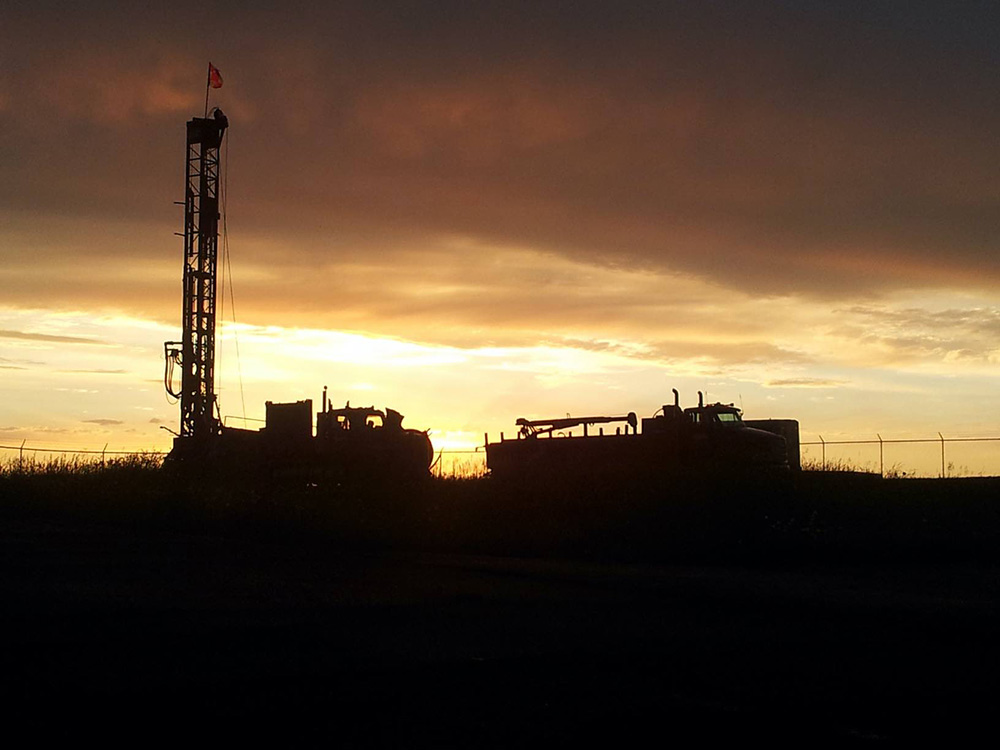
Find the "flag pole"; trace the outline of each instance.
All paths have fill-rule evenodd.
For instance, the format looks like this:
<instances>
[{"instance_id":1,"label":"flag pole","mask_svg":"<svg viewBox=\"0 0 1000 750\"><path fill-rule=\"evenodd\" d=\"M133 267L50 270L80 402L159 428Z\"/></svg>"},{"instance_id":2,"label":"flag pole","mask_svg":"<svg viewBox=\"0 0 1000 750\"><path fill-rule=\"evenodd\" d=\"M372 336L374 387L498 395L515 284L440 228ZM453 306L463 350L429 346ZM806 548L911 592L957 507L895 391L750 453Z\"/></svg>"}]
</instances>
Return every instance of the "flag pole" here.
<instances>
[{"instance_id":1,"label":"flag pole","mask_svg":"<svg viewBox=\"0 0 1000 750\"><path fill-rule=\"evenodd\" d=\"M206 84L205 106L204 117L207 118L208 112L208 108L209 96L211 81L211 63L209 62L207 71Z\"/></svg>"}]
</instances>

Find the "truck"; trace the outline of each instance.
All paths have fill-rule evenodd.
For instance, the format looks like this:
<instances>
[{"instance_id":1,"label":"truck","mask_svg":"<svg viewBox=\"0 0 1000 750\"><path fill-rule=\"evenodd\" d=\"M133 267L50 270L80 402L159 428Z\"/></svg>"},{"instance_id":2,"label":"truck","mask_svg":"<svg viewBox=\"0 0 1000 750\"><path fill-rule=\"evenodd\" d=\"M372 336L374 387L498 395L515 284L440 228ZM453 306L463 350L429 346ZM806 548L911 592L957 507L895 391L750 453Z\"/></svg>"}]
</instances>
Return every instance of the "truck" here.
<instances>
[{"instance_id":1,"label":"truck","mask_svg":"<svg viewBox=\"0 0 1000 750\"><path fill-rule=\"evenodd\" d=\"M673 389L674 403L662 406L653 416L640 420L633 411L623 416L596 416L547 419L516 419L517 437L486 441L487 466L492 477L509 480L553 480L564 481L601 479L659 481L722 474L746 476L784 475L800 468L797 420L743 420L741 410L732 404L706 403L700 391L698 405L681 409L678 390ZM612 430L604 425L618 425Z\"/></svg>"}]
</instances>

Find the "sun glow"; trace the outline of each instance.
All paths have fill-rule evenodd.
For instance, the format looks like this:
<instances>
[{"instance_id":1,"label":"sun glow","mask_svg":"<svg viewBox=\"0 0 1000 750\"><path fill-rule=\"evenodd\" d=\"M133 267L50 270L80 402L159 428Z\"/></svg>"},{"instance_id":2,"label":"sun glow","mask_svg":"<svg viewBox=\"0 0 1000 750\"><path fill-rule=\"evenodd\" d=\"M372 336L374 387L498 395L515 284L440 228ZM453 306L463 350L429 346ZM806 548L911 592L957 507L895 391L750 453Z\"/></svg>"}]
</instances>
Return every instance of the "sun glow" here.
<instances>
[{"instance_id":1,"label":"sun glow","mask_svg":"<svg viewBox=\"0 0 1000 750\"><path fill-rule=\"evenodd\" d=\"M437 451L476 451L486 433L512 432L514 419L597 413L654 412L677 387L688 404L699 389L709 398L741 403L750 417L793 417L801 421L803 439L869 436L921 436L943 430L953 435L986 435L994 426L984 415L997 397L980 367L997 349L987 332L997 310L984 300L957 300L943 295L939 304L918 310L910 299L827 314L827 328L794 336L789 329L768 348L734 339L723 330L706 327L700 340L687 331L666 342L642 333L633 338L609 335L599 328L546 338L533 346L458 346L346 331L227 323L219 327L217 386L221 411L229 424L255 425L263 416L263 402L312 399L316 409L325 385L332 402L395 408L406 415L406 426L430 430ZM96 315L78 311L0 309L0 359L7 398L0 406L0 443L78 449L164 450L171 438L161 427L176 428L178 411L163 392L162 341L177 338L176 327L118 313ZM940 331L964 331L961 357ZM942 389L941 372L948 372L948 388L960 387L968 398L958 400ZM802 304L800 320L820 320L822 310ZM886 350L893 353L892 364L873 367L865 358L884 359ZM864 336L852 333L852 326L866 325Z\"/></svg>"}]
</instances>

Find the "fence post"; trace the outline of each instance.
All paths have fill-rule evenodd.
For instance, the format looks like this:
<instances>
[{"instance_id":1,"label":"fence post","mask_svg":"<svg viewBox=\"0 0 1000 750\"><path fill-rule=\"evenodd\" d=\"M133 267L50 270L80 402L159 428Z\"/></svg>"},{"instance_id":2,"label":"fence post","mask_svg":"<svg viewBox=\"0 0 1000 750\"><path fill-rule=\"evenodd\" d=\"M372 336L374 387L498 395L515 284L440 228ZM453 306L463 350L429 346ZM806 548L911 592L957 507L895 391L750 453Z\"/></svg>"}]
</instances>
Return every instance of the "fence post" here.
<instances>
[{"instance_id":1,"label":"fence post","mask_svg":"<svg viewBox=\"0 0 1000 750\"><path fill-rule=\"evenodd\" d=\"M108 444L107 442L102 450L102 467L106 467L105 455Z\"/></svg>"},{"instance_id":2,"label":"fence post","mask_svg":"<svg viewBox=\"0 0 1000 750\"><path fill-rule=\"evenodd\" d=\"M822 445L822 470L826 472L826 461L825 446L825 442L821 435L818 436Z\"/></svg>"},{"instance_id":3,"label":"fence post","mask_svg":"<svg viewBox=\"0 0 1000 750\"><path fill-rule=\"evenodd\" d=\"M938 432L941 444L941 478L946 478L945 450L945 440L940 432Z\"/></svg>"},{"instance_id":4,"label":"fence post","mask_svg":"<svg viewBox=\"0 0 1000 750\"><path fill-rule=\"evenodd\" d=\"M884 470L883 447L883 440L878 432L877 435L879 442L880 468L880 476L884 478Z\"/></svg>"},{"instance_id":5,"label":"fence post","mask_svg":"<svg viewBox=\"0 0 1000 750\"><path fill-rule=\"evenodd\" d=\"M18 471L23 471L23 449L27 439L23 439L19 451Z\"/></svg>"}]
</instances>

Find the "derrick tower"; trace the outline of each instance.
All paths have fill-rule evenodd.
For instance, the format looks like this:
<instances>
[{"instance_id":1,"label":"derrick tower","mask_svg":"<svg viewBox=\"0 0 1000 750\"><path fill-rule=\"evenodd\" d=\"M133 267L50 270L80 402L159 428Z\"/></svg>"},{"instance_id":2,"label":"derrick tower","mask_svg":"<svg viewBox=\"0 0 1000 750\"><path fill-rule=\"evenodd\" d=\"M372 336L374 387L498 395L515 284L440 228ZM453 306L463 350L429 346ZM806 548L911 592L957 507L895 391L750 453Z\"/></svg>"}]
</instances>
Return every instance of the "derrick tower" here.
<instances>
[{"instance_id":1,"label":"derrick tower","mask_svg":"<svg viewBox=\"0 0 1000 750\"><path fill-rule=\"evenodd\" d=\"M220 149L228 120L221 110L215 108L213 117L194 118L187 122L185 173L182 341L164 342L167 375L165 381L167 392L180 400L180 436L202 438L219 433L221 428L216 412L215 375L215 343L218 251ZM179 391L173 387L171 372L176 364L182 371Z\"/></svg>"}]
</instances>

